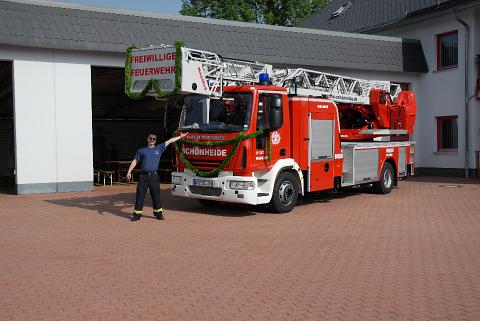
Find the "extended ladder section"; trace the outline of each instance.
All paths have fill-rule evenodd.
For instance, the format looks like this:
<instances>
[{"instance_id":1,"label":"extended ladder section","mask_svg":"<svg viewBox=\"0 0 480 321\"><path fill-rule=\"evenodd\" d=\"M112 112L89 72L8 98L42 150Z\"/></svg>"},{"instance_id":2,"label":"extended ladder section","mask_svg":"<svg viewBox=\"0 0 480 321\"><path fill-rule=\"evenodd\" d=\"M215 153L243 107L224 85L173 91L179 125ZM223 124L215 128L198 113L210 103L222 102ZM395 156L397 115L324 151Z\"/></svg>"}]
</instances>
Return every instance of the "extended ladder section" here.
<instances>
[{"instance_id":1,"label":"extended ladder section","mask_svg":"<svg viewBox=\"0 0 480 321\"><path fill-rule=\"evenodd\" d=\"M226 85L235 85L254 84L259 82L259 75L263 73L272 74L272 65L222 58L215 53L182 47L182 85L180 90L184 92L204 94L214 97L221 97L222 93L222 87Z\"/></svg>"},{"instance_id":2,"label":"extended ladder section","mask_svg":"<svg viewBox=\"0 0 480 321\"><path fill-rule=\"evenodd\" d=\"M370 104L370 91L373 89L379 89L384 90L389 93L393 101L397 97L400 91L400 86L386 81L374 81L342 76L323 72L299 68L295 69L274 69L273 84L287 88L290 93L294 93L299 95L319 97L325 97L337 102L343 103Z\"/></svg>"},{"instance_id":3,"label":"extended ladder section","mask_svg":"<svg viewBox=\"0 0 480 321\"><path fill-rule=\"evenodd\" d=\"M222 96L222 85L242 85L259 83L260 74L268 74L273 85L287 88L288 93L308 96L323 97L342 103L369 104L370 100L369 94L372 89L380 89L389 92L393 101L401 90L399 85L384 81L371 81L300 68L295 69L283 68L276 68L268 64L223 58L215 53L183 47L182 52L182 92L197 93L218 97ZM199 82L202 86L199 89Z\"/></svg>"}]
</instances>

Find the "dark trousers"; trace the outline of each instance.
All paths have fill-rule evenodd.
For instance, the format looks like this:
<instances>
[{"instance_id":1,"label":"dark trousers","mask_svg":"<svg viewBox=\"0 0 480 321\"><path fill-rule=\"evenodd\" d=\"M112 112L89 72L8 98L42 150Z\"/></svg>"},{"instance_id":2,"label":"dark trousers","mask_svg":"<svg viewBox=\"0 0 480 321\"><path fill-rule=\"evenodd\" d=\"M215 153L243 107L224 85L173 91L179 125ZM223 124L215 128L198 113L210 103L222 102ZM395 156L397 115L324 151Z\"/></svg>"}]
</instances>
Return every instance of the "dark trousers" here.
<instances>
[{"instance_id":1,"label":"dark trousers","mask_svg":"<svg viewBox=\"0 0 480 321\"><path fill-rule=\"evenodd\" d=\"M160 190L160 183L158 173L156 172L147 173L141 172L139 178L136 191L135 211L143 211L144 202L148 188L150 190L150 194L152 199L153 207L154 211L155 210L161 209Z\"/></svg>"}]
</instances>

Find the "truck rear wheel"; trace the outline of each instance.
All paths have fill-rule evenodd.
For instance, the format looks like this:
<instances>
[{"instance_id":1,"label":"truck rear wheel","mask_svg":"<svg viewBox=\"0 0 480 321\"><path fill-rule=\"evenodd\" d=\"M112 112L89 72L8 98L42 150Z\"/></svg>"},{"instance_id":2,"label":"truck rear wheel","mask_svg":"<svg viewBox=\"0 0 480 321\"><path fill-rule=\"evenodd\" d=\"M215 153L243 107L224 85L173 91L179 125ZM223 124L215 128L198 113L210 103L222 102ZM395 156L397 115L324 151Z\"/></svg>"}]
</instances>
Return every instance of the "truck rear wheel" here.
<instances>
[{"instance_id":1,"label":"truck rear wheel","mask_svg":"<svg viewBox=\"0 0 480 321\"><path fill-rule=\"evenodd\" d=\"M389 163L385 162L382 168L380 179L379 181L374 183L373 186L374 191L379 194L386 194L390 193L393 188L395 177L393 166Z\"/></svg>"},{"instance_id":2,"label":"truck rear wheel","mask_svg":"<svg viewBox=\"0 0 480 321\"><path fill-rule=\"evenodd\" d=\"M293 209L297 202L298 198L298 193L299 189L297 177L293 173L287 172L282 172L278 176L274 186L272 198L269 205L272 211L279 213L285 213L289 212Z\"/></svg>"}]
</instances>

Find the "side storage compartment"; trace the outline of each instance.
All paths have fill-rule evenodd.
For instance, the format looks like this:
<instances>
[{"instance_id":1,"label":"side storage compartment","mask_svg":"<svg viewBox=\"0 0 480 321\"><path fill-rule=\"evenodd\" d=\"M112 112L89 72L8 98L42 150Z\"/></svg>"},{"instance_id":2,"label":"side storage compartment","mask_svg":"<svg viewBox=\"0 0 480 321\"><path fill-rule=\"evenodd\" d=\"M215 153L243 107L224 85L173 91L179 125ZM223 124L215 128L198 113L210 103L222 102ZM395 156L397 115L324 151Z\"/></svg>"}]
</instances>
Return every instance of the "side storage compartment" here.
<instances>
[{"instance_id":1,"label":"side storage compartment","mask_svg":"<svg viewBox=\"0 0 480 321\"><path fill-rule=\"evenodd\" d=\"M415 157L415 150L416 146L415 142L410 142L410 146L409 148L410 152L409 155L409 159L408 163L410 171L410 172L406 174L410 175L414 175Z\"/></svg>"},{"instance_id":2,"label":"side storage compartment","mask_svg":"<svg viewBox=\"0 0 480 321\"><path fill-rule=\"evenodd\" d=\"M379 149L354 149L353 157L354 175L354 184L361 184L371 182L373 182L377 180L379 161Z\"/></svg>"},{"instance_id":3,"label":"side storage compartment","mask_svg":"<svg viewBox=\"0 0 480 321\"><path fill-rule=\"evenodd\" d=\"M343 155L343 167L342 182L342 186L349 186L354 185L354 175L353 157L354 149L352 146L344 145L343 147L342 145Z\"/></svg>"},{"instance_id":4,"label":"side storage compartment","mask_svg":"<svg viewBox=\"0 0 480 321\"><path fill-rule=\"evenodd\" d=\"M398 150L398 177L405 177L407 174L406 151L406 147L399 147Z\"/></svg>"},{"instance_id":5,"label":"side storage compartment","mask_svg":"<svg viewBox=\"0 0 480 321\"><path fill-rule=\"evenodd\" d=\"M413 173L408 173L409 169L413 168L415 142L345 142L341 144L343 152L344 160L342 182L343 187L371 183L377 183L383 180L389 184L390 178L395 185L396 177L403 177ZM393 159L395 165L390 164L386 165L386 158ZM390 186L384 186L382 193L389 192ZM385 175L384 168L389 167ZM394 167L398 167L396 172Z\"/></svg>"}]
</instances>

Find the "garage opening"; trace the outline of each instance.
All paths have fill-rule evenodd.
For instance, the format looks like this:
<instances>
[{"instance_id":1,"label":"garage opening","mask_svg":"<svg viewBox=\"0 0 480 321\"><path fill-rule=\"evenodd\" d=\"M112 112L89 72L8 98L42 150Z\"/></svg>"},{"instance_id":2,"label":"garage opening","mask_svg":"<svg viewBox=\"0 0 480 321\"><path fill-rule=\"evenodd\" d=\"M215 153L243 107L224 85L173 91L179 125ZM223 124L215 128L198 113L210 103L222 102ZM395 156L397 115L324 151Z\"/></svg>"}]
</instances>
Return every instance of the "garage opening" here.
<instances>
[{"instance_id":1,"label":"garage opening","mask_svg":"<svg viewBox=\"0 0 480 321\"><path fill-rule=\"evenodd\" d=\"M127 169L137 150L146 145L146 139L149 133L155 133L160 143L172 136L177 123L180 108L176 99L164 100L159 100L149 97L139 101L130 99L124 92L124 68L92 67L92 116L94 175L94 184L99 185L108 185L116 183L128 183L126 176ZM174 167L175 159L172 146L162 156L159 172L163 181L170 181L170 174ZM133 173L133 183L138 177L138 170Z\"/></svg>"},{"instance_id":2,"label":"garage opening","mask_svg":"<svg viewBox=\"0 0 480 321\"><path fill-rule=\"evenodd\" d=\"M16 180L15 177L16 173L15 168L15 145L13 101L13 82L12 61L0 61L0 193L15 193Z\"/></svg>"}]
</instances>

